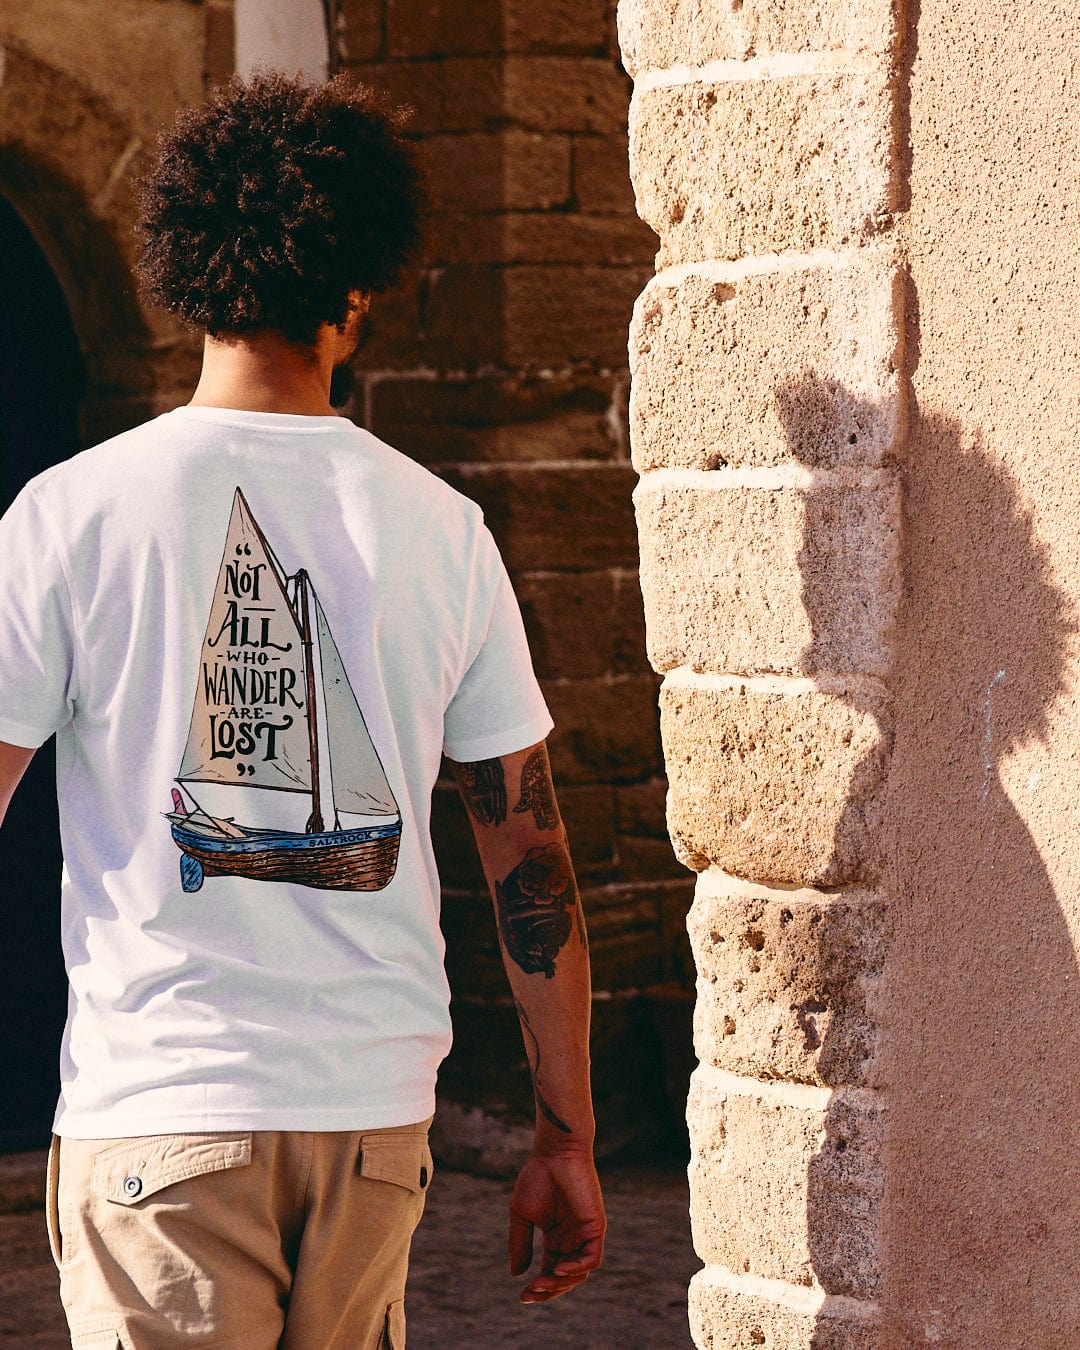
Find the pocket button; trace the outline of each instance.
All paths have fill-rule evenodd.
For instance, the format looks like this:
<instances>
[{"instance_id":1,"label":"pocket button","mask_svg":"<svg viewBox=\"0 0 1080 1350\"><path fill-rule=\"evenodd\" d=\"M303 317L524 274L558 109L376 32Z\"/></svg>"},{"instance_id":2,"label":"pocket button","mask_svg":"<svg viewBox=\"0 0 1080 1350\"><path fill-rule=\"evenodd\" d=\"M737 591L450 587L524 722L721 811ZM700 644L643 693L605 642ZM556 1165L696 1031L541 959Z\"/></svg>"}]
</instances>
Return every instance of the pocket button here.
<instances>
[{"instance_id":1,"label":"pocket button","mask_svg":"<svg viewBox=\"0 0 1080 1350\"><path fill-rule=\"evenodd\" d=\"M143 1184L141 1180L138 1176L130 1175L123 1180L123 1191L126 1196L133 1199L139 1196L143 1188Z\"/></svg>"}]
</instances>

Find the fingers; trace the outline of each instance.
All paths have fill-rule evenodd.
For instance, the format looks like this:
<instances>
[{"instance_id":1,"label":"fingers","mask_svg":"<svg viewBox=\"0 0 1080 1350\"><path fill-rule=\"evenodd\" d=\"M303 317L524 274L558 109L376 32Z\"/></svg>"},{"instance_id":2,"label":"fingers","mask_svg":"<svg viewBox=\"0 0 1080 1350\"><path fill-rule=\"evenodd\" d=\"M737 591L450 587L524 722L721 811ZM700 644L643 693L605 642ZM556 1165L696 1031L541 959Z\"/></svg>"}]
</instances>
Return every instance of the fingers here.
<instances>
[{"instance_id":1,"label":"fingers","mask_svg":"<svg viewBox=\"0 0 1080 1350\"><path fill-rule=\"evenodd\" d=\"M574 1276L559 1277L555 1276L536 1276L519 1295L519 1301L523 1304L535 1304L549 1301L566 1293L584 1282L588 1277L588 1271L584 1271Z\"/></svg>"},{"instance_id":2,"label":"fingers","mask_svg":"<svg viewBox=\"0 0 1080 1350\"><path fill-rule=\"evenodd\" d=\"M573 1251L558 1252L545 1252L544 1269L559 1277L570 1275L586 1274L598 1268L602 1261L604 1242L604 1227L595 1225L582 1225L578 1233L579 1241L577 1246Z\"/></svg>"},{"instance_id":3,"label":"fingers","mask_svg":"<svg viewBox=\"0 0 1080 1350\"><path fill-rule=\"evenodd\" d=\"M511 1274L516 1277L525 1274L532 1262L534 1225L511 1209L509 1229L509 1257Z\"/></svg>"}]
</instances>

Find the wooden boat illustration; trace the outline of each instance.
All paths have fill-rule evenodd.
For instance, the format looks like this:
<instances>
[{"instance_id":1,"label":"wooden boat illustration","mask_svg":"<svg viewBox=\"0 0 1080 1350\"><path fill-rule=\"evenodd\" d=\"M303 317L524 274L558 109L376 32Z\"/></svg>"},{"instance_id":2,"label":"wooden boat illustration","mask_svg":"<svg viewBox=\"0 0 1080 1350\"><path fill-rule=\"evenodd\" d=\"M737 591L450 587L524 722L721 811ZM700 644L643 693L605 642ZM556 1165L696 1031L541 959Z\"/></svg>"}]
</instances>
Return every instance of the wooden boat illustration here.
<instances>
[{"instance_id":1,"label":"wooden boat illustration","mask_svg":"<svg viewBox=\"0 0 1080 1350\"><path fill-rule=\"evenodd\" d=\"M173 838L181 852L180 871L184 891L199 891L205 878L221 875L297 883L321 889L366 891L384 888L395 873L401 830L399 810L354 694L324 612L305 569L287 575L259 527L241 490L237 488L203 646L189 732L169 814ZM202 783L240 788L249 816L265 815L269 793L306 794L312 803L303 829L237 823L235 817L211 813L195 800L191 785ZM324 812L333 813L327 829Z\"/></svg>"}]
</instances>

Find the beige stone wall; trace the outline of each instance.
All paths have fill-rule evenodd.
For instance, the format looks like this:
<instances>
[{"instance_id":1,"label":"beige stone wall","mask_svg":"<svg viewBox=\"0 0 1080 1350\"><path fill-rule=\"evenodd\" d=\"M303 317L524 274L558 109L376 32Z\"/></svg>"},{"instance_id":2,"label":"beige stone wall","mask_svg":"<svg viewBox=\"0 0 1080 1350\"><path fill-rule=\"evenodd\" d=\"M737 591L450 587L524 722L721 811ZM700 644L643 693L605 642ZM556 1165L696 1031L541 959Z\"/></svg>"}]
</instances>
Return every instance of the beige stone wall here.
<instances>
[{"instance_id":1,"label":"beige stone wall","mask_svg":"<svg viewBox=\"0 0 1080 1350\"><path fill-rule=\"evenodd\" d=\"M711 4L698 0L623 0L619 16L624 55L636 81L630 120L630 162L639 210L661 237L656 272L639 299L631 332L631 426L649 654L662 679L661 704L670 832L679 857L699 875L689 926L697 967L696 1070L689 1105L693 1237L704 1267L690 1289L691 1325L697 1346L877 1347L881 1330L885 1110L881 1015L888 911L885 791L893 744L898 608L900 604L903 291L896 238L896 21L890 4Z\"/></svg>"},{"instance_id":2,"label":"beige stone wall","mask_svg":"<svg viewBox=\"0 0 1080 1350\"><path fill-rule=\"evenodd\" d=\"M1075 672L1080 563L1080 376L1080 254L1078 250L1080 127L1076 8L1043 0L1019 12L997 1L923 0L905 62L910 82L910 175L904 236L913 283L908 324L914 406L906 458L907 588L888 817L897 842L888 881L895 898L890 942L887 1069L890 1093L885 1302L892 1344L1051 1350L1080 1344L1080 838L1080 743Z\"/></svg>"},{"instance_id":3,"label":"beige stone wall","mask_svg":"<svg viewBox=\"0 0 1080 1350\"><path fill-rule=\"evenodd\" d=\"M885 2L621 0L622 51L635 78L630 159L639 209L661 236L658 270L639 300L631 335L631 425L650 658L664 677L661 699L672 841L699 878L689 924L698 973L697 1070L689 1104L693 1232L704 1267L690 1289L691 1326L698 1347L1055 1347L1080 1344L1080 1013L1075 656L1080 575L1076 358L1080 333L1075 16L1048 0L1019 16L1002 5L932 0L900 10Z\"/></svg>"}]
</instances>

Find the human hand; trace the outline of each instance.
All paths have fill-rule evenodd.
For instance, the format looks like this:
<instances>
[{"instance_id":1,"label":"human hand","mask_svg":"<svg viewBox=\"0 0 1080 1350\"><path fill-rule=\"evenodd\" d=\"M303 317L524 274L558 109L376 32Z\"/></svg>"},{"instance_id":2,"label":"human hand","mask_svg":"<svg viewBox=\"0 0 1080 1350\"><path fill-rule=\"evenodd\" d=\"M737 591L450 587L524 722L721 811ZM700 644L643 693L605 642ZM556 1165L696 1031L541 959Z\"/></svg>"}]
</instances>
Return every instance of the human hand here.
<instances>
[{"instance_id":1,"label":"human hand","mask_svg":"<svg viewBox=\"0 0 1080 1350\"><path fill-rule=\"evenodd\" d=\"M509 1249L511 1273L517 1277L526 1273L533 1259L534 1228L542 1232L541 1268L518 1297L523 1304L540 1303L562 1295L584 1281L601 1263L606 1223L600 1186L591 1153L578 1150L558 1153L531 1153L519 1176L510 1203Z\"/></svg>"}]
</instances>

